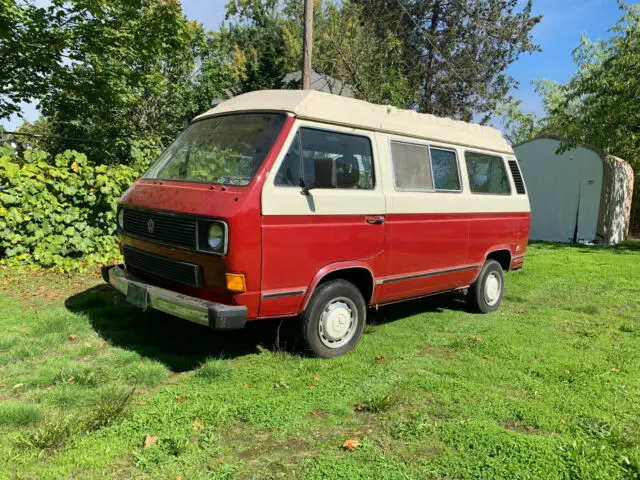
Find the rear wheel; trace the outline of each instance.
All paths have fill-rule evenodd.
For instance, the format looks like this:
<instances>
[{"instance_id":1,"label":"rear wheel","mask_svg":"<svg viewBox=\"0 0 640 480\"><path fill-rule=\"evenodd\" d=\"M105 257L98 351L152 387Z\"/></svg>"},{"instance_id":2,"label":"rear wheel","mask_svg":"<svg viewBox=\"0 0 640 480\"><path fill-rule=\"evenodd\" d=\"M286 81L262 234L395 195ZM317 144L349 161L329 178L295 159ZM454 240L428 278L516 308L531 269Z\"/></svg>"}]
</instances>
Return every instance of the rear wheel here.
<instances>
[{"instance_id":1,"label":"rear wheel","mask_svg":"<svg viewBox=\"0 0 640 480\"><path fill-rule=\"evenodd\" d=\"M346 280L335 280L319 286L313 294L301 318L302 336L309 351L318 357L329 358L345 354L352 350L359 341L362 335L366 320L366 303L359 289Z\"/></svg>"},{"instance_id":2,"label":"rear wheel","mask_svg":"<svg viewBox=\"0 0 640 480\"><path fill-rule=\"evenodd\" d=\"M467 296L468 304L475 310L482 313L489 313L497 310L501 302L504 289L504 275L502 267L496 260L487 260L484 265L476 281L472 284Z\"/></svg>"}]
</instances>

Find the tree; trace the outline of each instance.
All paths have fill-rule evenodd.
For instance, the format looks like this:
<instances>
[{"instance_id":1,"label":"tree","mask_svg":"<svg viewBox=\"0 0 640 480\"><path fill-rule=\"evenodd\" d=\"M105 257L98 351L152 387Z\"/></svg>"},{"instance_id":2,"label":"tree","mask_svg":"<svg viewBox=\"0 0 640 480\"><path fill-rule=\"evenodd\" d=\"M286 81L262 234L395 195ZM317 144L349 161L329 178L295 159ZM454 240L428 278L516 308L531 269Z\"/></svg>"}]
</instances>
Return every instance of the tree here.
<instances>
[{"instance_id":1,"label":"tree","mask_svg":"<svg viewBox=\"0 0 640 480\"><path fill-rule=\"evenodd\" d=\"M4 2L11 1L12 7L0 20L9 25L11 41L2 43L0 54L7 53L11 67L17 69L15 79L0 77L0 93L9 92L0 105L0 115L6 116L18 110L20 101L37 99L50 131L56 136L96 140L85 144L84 151L97 161L125 161L146 151L152 156L176 136L187 121L210 106L212 101L227 89L230 81L227 65L210 50L216 47L216 39L208 38L201 24L185 19L178 0L55 0L47 7L38 7L30 3L15 5L12 0L0 0ZM47 148L55 153L78 145L64 140L48 141ZM53 46L41 52L43 40L52 42ZM28 71L34 65L31 78Z\"/></svg>"},{"instance_id":2,"label":"tree","mask_svg":"<svg viewBox=\"0 0 640 480\"><path fill-rule=\"evenodd\" d=\"M343 80L352 88L356 97L372 102L406 106L413 96L403 72L402 64L404 60L401 41L390 33L381 38L365 24L362 14L362 8L350 1L338 3L317 1L314 10L314 48L313 67L318 73ZM285 86L283 79L287 73L300 70L302 56L303 4L296 0L281 2L274 0L232 0L227 5L227 19L229 23L221 30L220 35L228 49L227 57L239 79L233 90L235 94L258 89L299 87L295 84Z\"/></svg>"},{"instance_id":3,"label":"tree","mask_svg":"<svg viewBox=\"0 0 640 480\"><path fill-rule=\"evenodd\" d=\"M503 135L511 145L517 145L533 138L540 132L541 124L540 126L541 119L536 115L532 113L526 113L521 107L521 102L510 98L497 107L496 112L502 122Z\"/></svg>"},{"instance_id":4,"label":"tree","mask_svg":"<svg viewBox=\"0 0 640 480\"><path fill-rule=\"evenodd\" d=\"M607 153L622 157L634 165L636 170L640 169L640 91L640 5L629 6L619 2L624 15L611 30L612 36L609 40L592 42L585 37L573 53L577 71L566 85L561 85L542 93L548 106L548 115L544 122L544 130L571 139L564 147L568 148L579 143L588 144L599 148Z\"/></svg>"},{"instance_id":5,"label":"tree","mask_svg":"<svg viewBox=\"0 0 640 480\"><path fill-rule=\"evenodd\" d=\"M209 45L202 25L184 18L179 2L172 0L130 0L126 2L104 1L87 17L75 23L70 33L68 52L69 61L54 73L50 79L52 87L41 100L42 111L57 135L108 141L106 150L112 154L111 160L124 160L131 154L131 147L160 148L171 140L194 115L209 107L214 97L205 102L199 90L211 91L212 82L218 87L225 77L222 72L212 72L211 62L207 62L206 77L197 69L199 58L206 56ZM61 141L54 150L61 150L70 146Z\"/></svg>"},{"instance_id":6,"label":"tree","mask_svg":"<svg viewBox=\"0 0 640 480\"><path fill-rule=\"evenodd\" d=\"M17 0L0 0L0 57L2 64L0 71L0 119L5 119L14 114L21 114L21 102L27 102L44 94L50 86L48 80L51 74L58 69L68 43L65 25L70 25L86 11L81 8L70 8L65 16L57 15L60 0L53 1L49 7L37 7L29 2L18 5Z\"/></svg>"},{"instance_id":7,"label":"tree","mask_svg":"<svg viewBox=\"0 0 640 480\"><path fill-rule=\"evenodd\" d=\"M404 72L416 94L412 102L419 111L469 121L478 117L483 124L490 119L498 105L505 100L511 88L517 86L517 82L505 73L508 66L519 58L521 54L540 50L532 41L531 30L542 18L532 15L532 0L528 0L521 8L518 0L352 0L364 8L364 17L367 23L374 26L379 38L385 38L390 32L401 40L404 54Z\"/></svg>"}]
</instances>

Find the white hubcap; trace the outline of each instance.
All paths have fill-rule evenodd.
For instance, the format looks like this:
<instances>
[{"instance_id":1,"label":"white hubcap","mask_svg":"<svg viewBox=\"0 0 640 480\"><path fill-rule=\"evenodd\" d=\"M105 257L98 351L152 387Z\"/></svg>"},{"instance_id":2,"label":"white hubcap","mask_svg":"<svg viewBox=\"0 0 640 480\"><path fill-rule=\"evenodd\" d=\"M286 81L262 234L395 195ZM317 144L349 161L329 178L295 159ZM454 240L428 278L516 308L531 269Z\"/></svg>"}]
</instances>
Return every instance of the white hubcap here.
<instances>
[{"instance_id":1,"label":"white hubcap","mask_svg":"<svg viewBox=\"0 0 640 480\"><path fill-rule=\"evenodd\" d=\"M333 300L327 304L322 313L319 324L319 333L322 343L326 346L333 349L342 347L352 339L356 330L358 323L358 316L355 304L348 298L342 297Z\"/></svg>"},{"instance_id":2,"label":"white hubcap","mask_svg":"<svg viewBox=\"0 0 640 480\"><path fill-rule=\"evenodd\" d=\"M494 306L499 300L501 295L502 285L501 279L497 273L491 272L487 277L485 281L484 290L484 294L485 302L490 306Z\"/></svg>"}]
</instances>

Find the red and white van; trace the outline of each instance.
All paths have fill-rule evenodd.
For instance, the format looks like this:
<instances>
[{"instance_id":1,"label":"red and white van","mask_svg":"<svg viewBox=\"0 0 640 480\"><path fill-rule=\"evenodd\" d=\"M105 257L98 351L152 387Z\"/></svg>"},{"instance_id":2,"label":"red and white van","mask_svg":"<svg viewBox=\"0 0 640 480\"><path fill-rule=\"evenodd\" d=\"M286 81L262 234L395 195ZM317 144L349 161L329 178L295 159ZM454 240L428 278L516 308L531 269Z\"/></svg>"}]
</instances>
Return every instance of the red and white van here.
<instances>
[{"instance_id":1,"label":"red and white van","mask_svg":"<svg viewBox=\"0 0 640 480\"><path fill-rule=\"evenodd\" d=\"M467 299L477 311L490 312L500 305L504 287L503 272L523 266L530 221L530 205L513 149L495 129L317 92L316 91L256 91L224 102L197 118L122 197L117 215L125 264L104 271L105 279L141 308L151 307L218 330L243 328L247 321L298 316L306 347L317 356L330 357L349 352L360 340L369 307L448 291L468 289Z\"/></svg>"}]
</instances>

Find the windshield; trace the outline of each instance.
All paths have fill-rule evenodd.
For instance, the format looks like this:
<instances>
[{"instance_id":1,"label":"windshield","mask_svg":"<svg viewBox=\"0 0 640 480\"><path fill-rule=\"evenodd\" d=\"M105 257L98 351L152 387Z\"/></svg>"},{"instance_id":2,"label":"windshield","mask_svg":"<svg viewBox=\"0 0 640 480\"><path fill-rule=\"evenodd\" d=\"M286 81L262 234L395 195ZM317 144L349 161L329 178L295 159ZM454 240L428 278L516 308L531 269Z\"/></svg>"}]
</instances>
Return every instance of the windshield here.
<instances>
[{"instance_id":1,"label":"windshield","mask_svg":"<svg viewBox=\"0 0 640 480\"><path fill-rule=\"evenodd\" d=\"M260 167L286 120L286 115L278 113L246 113L207 118L191 124L148 170L144 177L150 179L217 183L226 185L243 186L249 184Z\"/></svg>"}]
</instances>

